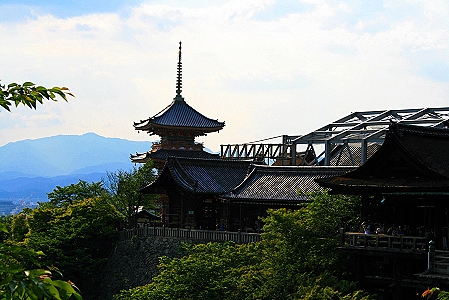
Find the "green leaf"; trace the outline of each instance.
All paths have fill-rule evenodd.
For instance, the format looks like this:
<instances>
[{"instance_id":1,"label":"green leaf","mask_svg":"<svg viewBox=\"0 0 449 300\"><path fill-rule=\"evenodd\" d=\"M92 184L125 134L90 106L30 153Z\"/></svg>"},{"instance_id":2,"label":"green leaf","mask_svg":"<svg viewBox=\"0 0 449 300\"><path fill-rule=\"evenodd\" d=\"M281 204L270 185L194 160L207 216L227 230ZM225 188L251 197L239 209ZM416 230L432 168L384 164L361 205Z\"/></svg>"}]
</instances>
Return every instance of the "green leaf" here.
<instances>
[{"instance_id":1,"label":"green leaf","mask_svg":"<svg viewBox=\"0 0 449 300\"><path fill-rule=\"evenodd\" d=\"M48 293L52 295L55 299L60 300L62 300L59 292L49 281L51 282L51 280L50 278L46 278L44 279L45 287Z\"/></svg>"},{"instance_id":2,"label":"green leaf","mask_svg":"<svg viewBox=\"0 0 449 300\"><path fill-rule=\"evenodd\" d=\"M74 293L76 292L72 285L65 281L59 280L53 280L52 283L54 286L66 291L66 292L70 293Z\"/></svg>"},{"instance_id":3,"label":"green leaf","mask_svg":"<svg viewBox=\"0 0 449 300\"><path fill-rule=\"evenodd\" d=\"M36 85L34 83L30 82L25 82L25 84L24 82L22 86L25 87L30 87Z\"/></svg>"},{"instance_id":4,"label":"green leaf","mask_svg":"<svg viewBox=\"0 0 449 300\"><path fill-rule=\"evenodd\" d=\"M8 233L8 231L6 225L4 223L0 223L0 231L7 233Z\"/></svg>"}]
</instances>

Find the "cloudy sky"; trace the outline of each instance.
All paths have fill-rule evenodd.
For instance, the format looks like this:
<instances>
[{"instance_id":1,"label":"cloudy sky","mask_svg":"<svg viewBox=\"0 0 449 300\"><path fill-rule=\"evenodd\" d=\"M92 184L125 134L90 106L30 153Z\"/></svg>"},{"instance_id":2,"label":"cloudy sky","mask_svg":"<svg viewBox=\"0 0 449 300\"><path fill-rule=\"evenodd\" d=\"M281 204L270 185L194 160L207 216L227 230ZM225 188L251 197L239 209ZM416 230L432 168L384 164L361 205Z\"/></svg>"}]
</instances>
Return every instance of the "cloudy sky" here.
<instances>
[{"instance_id":1,"label":"cloudy sky","mask_svg":"<svg viewBox=\"0 0 449 300\"><path fill-rule=\"evenodd\" d=\"M77 96L68 101L47 102L35 111L21 107L8 112L0 111L0 146L13 141L63 134L80 134L91 132L108 137L118 137L133 140L153 140L157 138L134 130L133 122L151 117L167 106L175 96L178 43L183 42L183 96L190 105L206 116L226 123L224 130L196 139L217 152L220 144L249 142L282 135L302 135L355 111L449 106L449 3L445 0L405 0L397 1L359 0L287 0L283 1L241 0L186 1L104 0L90 1L0 0L0 79L3 84L30 81L47 87L66 86Z\"/></svg>"}]
</instances>

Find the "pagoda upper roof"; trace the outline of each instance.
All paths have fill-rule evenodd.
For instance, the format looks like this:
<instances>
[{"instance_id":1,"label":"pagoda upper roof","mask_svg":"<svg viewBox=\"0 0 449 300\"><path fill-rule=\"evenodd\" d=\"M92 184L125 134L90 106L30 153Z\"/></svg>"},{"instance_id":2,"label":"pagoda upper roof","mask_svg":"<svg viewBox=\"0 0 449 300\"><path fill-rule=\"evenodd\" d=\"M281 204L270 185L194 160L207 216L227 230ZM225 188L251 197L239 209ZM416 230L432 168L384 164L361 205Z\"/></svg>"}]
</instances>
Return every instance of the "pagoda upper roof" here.
<instances>
[{"instance_id":1,"label":"pagoda upper roof","mask_svg":"<svg viewBox=\"0 0 449 300\"><path fill-rule=\"evenodd\" d=\"M181 50L181 42L179 42L179 56L177 72L176 95L170 105L152 117L133 124L136 130L148 131L148 132L160 135L166 133L172 129L180 130L179 129L191 131L191 135L195 136L210 132L218 131L224 127L224 122L208 118L197 111L187 104L181 94L182 90L182 73Z\"/></svg>"},{"instance_id":2,"label":"pagoda upper roof","mask_svg":"<svg viewBox=\"0 0 449 300\"><path fill-rule=\"evenodd\" d=\"M188 104L185 101L180 95L177 95L169 106L154 116L136 123L135 121L134 126L136 130L139 130L153 132L158 129L165 128L180 128L196 130L204 132L212 132L220 130L225 126L225 123L212 119L206 117L197 111Z\"/></svg>"},{"instance_id":3,"label":"pagoda upper roof","mask_svg":"<svg viewBox=\"0 0 449 300\"><path fill-rule=\"evenodd\" d=\"M379 150L361 166L354 170L343 175L316 180L321 186L331 188L333 193L360 194L391 193L449 193L449 155L447 149L449 149L449 128L426 127L396 123L391 122L385 141Z\"/></svg>"}]
</instances>

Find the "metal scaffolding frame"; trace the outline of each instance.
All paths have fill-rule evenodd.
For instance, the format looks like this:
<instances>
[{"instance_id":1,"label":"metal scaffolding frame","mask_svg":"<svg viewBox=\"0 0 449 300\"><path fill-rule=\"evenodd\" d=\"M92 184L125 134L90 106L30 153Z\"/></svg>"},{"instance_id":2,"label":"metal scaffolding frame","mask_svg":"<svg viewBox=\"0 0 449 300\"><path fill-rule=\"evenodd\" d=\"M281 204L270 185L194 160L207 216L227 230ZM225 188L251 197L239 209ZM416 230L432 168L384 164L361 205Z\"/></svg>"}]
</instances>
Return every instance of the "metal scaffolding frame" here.
<instances>
[{"instance_id":1,"label":"metal scaffolding frame","mask_svg":"<svg viewBox=\"0 0 449 300\"><path fill-rule=\"evenodd\" d=\"M350 165L357 166L363 164L380 146L384 141L386 133L391 122L432 127L449 128L449 106L440 108L428 108L354 112L342 118L308 134L299 136L282 135L282 144L247 144L221 145L221 158L277 160L282 165ZM316 149L318 145L324 146L324 150L316 156ZM306 146L305 151L297 152L300 145Z\"/></svg>"}]
</instances>

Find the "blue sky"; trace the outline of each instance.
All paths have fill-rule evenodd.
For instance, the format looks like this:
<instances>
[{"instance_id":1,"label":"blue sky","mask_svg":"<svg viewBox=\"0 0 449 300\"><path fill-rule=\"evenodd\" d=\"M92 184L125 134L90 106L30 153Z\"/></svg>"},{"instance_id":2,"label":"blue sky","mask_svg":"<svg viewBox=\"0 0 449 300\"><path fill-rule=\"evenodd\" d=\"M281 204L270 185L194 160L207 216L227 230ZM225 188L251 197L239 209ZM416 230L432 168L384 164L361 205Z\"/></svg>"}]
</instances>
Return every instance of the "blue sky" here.
<instances>
[{"instance_id":1,"label":"blue sky","mask_svg":"<svg viewBox=\"0 0 449 300\"><path fill-rule=\"evenodd\" d=\"M32 81L45 86L68 86L76 96L67 102L46 103L35 111L20 107L9 113L0 111L0 146L13 141L62 134L82 134L90 131L104 136L141 140L153 140L157 137L136 133L132 123L156 114L170 103L175 95L178 42L183 40L183 96L189 104L208 117L227 122L224 130L197 139L216 152L220 144L249 142L284 134L295 135L305 134L354 111L449 106L449 3L444 0L427 1L421 0L388 1L374 0L287 0L143 1L139 0L105 1L74 1L0 0L0 39L4 42L0 46L0 79L3 83Z\"/></svg>"}]
</instances>

